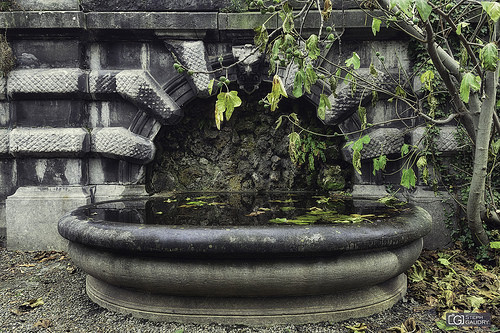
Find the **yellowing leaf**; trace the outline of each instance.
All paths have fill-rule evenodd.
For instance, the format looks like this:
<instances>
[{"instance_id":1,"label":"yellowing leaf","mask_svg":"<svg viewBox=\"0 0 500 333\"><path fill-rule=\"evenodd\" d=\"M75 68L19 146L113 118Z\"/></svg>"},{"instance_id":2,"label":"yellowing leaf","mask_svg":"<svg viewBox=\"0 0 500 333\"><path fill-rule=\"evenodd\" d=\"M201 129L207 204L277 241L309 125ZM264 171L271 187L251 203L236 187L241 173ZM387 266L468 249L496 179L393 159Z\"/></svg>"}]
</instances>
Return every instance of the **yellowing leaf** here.
<instances>
[{"instance_id":1,"label":"yellowing leaf","mask_svg":"<svg viewBox=\"0 0 500 333\"><path fill-rule=\"evenodd\" d=\"M480 3L482 4L483 10L487 13L491 20L495 22L500 18L500 3L496 2L484 1Z\"/></svg>"},{"instance_id":2,"label":"yellowing leaf","mask_svg":"<svg viewBox=\"0 0 500 333\"><path fill-rule=\"evenodd\" d=\"M498 53L498 49L495 42L491 42L487 44L480 50L479 58L480 56L481 63L484 69L488 71L495 71L497 67L497 64L499 60Z\"/></svg>"},{"instance_id":3,"label":"yellowing leaf","mask_svg":"<svg viewBox=\"0 0 500 333\"><path fill-rule=\"evenodd\" d=\"M381 31L380 30L380 26L382 22L380 19L374 17L372 20L372 27L371 25L373 35L376 36L377 32Z\"/></svg>"},{"instance_id":4,"label":"yellowing leaf","mask_svg":"<svg viewBox=\"0 0 500 333\"><path fill-rule=\"evenodd\" d=\"M318 116L321 120L325 120L326 116L326 111L327 109L331 109L331 104L329 100L327 95L323 94L320 94L320 98L319 105L317 110L317 114Z\"/></svg>"},{"instance_id":5,"label":"yellowing leaf","mask_svg":"<svg viewBox=\"0 0 500 333\"><path fill-rule=\"evenodd\" d=\"M477 92L480 88L481 79L479 77L473 76L475 75L469 72L468 72L466 73L465 73L462 79L460 87L460 98L466 103L470 102L469 101L470 91L473 90L471 91Z\"/></svg>"}]
</instances>

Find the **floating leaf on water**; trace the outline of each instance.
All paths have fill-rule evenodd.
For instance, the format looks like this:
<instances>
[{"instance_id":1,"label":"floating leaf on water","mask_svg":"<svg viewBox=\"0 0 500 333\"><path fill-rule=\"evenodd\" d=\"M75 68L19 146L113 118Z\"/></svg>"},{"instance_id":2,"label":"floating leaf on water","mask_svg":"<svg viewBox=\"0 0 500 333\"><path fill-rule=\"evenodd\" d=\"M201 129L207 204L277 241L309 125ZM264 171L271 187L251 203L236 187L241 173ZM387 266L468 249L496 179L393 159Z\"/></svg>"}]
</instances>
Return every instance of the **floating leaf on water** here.
<instances>
[{"instance_id":1,"label":"floating leaf on water","mask_svg":"<svg viewBox=\"0 0 500 333\"><path fill-rule=\"evenodd\" d=\"M194 200L205 200L217 198L217 196L198 196L200 197L195 197Z\"/></svg>"},{"instance_id":2,"label":"floating leaf on water","mask_svg":"<svg viewBox=\"0 0 500 333\"><path fill-rule=\"evenodd\" d=\"M285 207L281 207L281 211L285 211L283 212L295 210L296 208L292 206L283 206Z\"/></svg>"},{"instance_id":3,"label":"floating leaf on water","mask_svg":"<svg viewBox=\"0 0 500 333\"><path fill-rule=\"evenodd\" d=\"M177 202L177 199L171 199L169 198L165 200L162 202L169 203Z\"/></svg>"},{"instance_id":4,"label":"floating leaf on water","mask_svg":"<svg viewBox=\"0 0 500 333\"><path fill-rule=\"evenodd\" d=\"M210 206L223 206L227 205L227 203L221 202L212 202L207 204Z\"/></svg>"},{"instance_id":5,"label":"floating leaf on water","mask_svg":"<svg viewBox=\"0 0 500 333\"><path fill-rule=\"evenodd\" d=\"M270 219L269 222L272 223L286 223L289 221L285 218L273 218L275 219Z\"/></svg>"},{"instance_id":6,"label":"floating leaf on water","mask_svg":"<svg viewBox=\"0 0 500 333\"><path fill-rule=\"evenodd\" d=\"M266 213L263 211L257 210L259 211L254 211L244 216L252 217L257 216L259 215L264 214Z\"/></svg>"},{"instance_id":7,"label":"floating leaf on water","mask_svg":"<svg viewBox=\"0 0 500 333\"><path fill-rule=\"evenodd\" d=\"M159 211L154 214L161 215L164 213L162 211Z\"/></svg>"}]
</instances>

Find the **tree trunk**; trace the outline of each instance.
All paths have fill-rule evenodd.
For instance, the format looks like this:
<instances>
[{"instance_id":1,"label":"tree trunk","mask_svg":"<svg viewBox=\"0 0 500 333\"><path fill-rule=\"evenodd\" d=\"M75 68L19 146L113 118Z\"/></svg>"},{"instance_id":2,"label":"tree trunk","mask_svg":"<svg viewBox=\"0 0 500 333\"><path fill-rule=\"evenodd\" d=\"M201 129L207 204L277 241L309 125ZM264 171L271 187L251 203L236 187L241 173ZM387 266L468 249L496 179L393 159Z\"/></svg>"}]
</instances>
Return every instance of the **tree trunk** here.
<instances>
[{"instance_id":1,"label":"tree trunk","mask_svg":"<svg viewBox=\"0 0 500 333\"><path fill-rule=\"evenodd\" d=\"M481 106L477 130L474 160L473 173L467 205L467 214L468 224L475 241L477 245L489 245L489 239L483 227L481 216L481 212L484 208L485 202L485 186L487 171L490 138L493 121L493 114L495 111L497 83L498 81L498 68L495 72L489 71L485 72L485 92L486 96Z\"/></svg>"}]
</instances>

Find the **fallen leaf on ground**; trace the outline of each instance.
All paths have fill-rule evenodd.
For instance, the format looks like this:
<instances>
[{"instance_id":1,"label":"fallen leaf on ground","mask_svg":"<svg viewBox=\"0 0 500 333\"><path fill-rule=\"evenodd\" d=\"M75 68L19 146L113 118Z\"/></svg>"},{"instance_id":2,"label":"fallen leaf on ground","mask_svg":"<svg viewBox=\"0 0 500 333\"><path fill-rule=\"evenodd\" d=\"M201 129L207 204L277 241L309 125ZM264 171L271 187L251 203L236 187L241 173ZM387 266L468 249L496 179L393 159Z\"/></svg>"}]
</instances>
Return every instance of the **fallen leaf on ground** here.
<instances>
[{"instance_id":1,"label":"fallen leaf on ground","mask_svg":"<svg viewBox=\"0 0 500 333\"><path fill-rule=\"evenodd\" d=\"M30 300L20 305L19 308L21 310L30 310L43 305L44 303L43 299L41 297L39 298Z\"/></svg>"},{"instance_id":2,"label":"fallen leaf on ground","mask_svg":"<svg viewBox=\"0 0 500 333\"><path fill-rule=\"evenodd\" d=\"M39 319L34 325L34 327L41 328L50 328L48 327L52 326L52 322L48 319Z\"/></svg>"}]
</instances>

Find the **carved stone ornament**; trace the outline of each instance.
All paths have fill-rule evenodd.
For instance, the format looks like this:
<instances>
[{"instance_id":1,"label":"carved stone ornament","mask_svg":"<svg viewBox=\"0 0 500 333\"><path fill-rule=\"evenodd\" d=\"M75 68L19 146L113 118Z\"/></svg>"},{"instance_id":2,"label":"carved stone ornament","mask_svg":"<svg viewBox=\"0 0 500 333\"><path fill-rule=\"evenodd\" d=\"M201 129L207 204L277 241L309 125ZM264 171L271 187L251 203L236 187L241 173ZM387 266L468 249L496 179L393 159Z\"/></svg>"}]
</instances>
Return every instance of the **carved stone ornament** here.
<instances>
[{"instance_id":1,"label":"carved stone ornament","mask_svg":"<svg viewBox=\"0 0 500 333\"><path fill-rule=\"evenodd\" d=\"M261 80L262 53L251 44L244 44L246 45L234 46L233 45L232 50L235 61L239 62L237 66L237 80L239 87L249 94L258 89L262 79Z\"/></svg>"}]
</instances>

